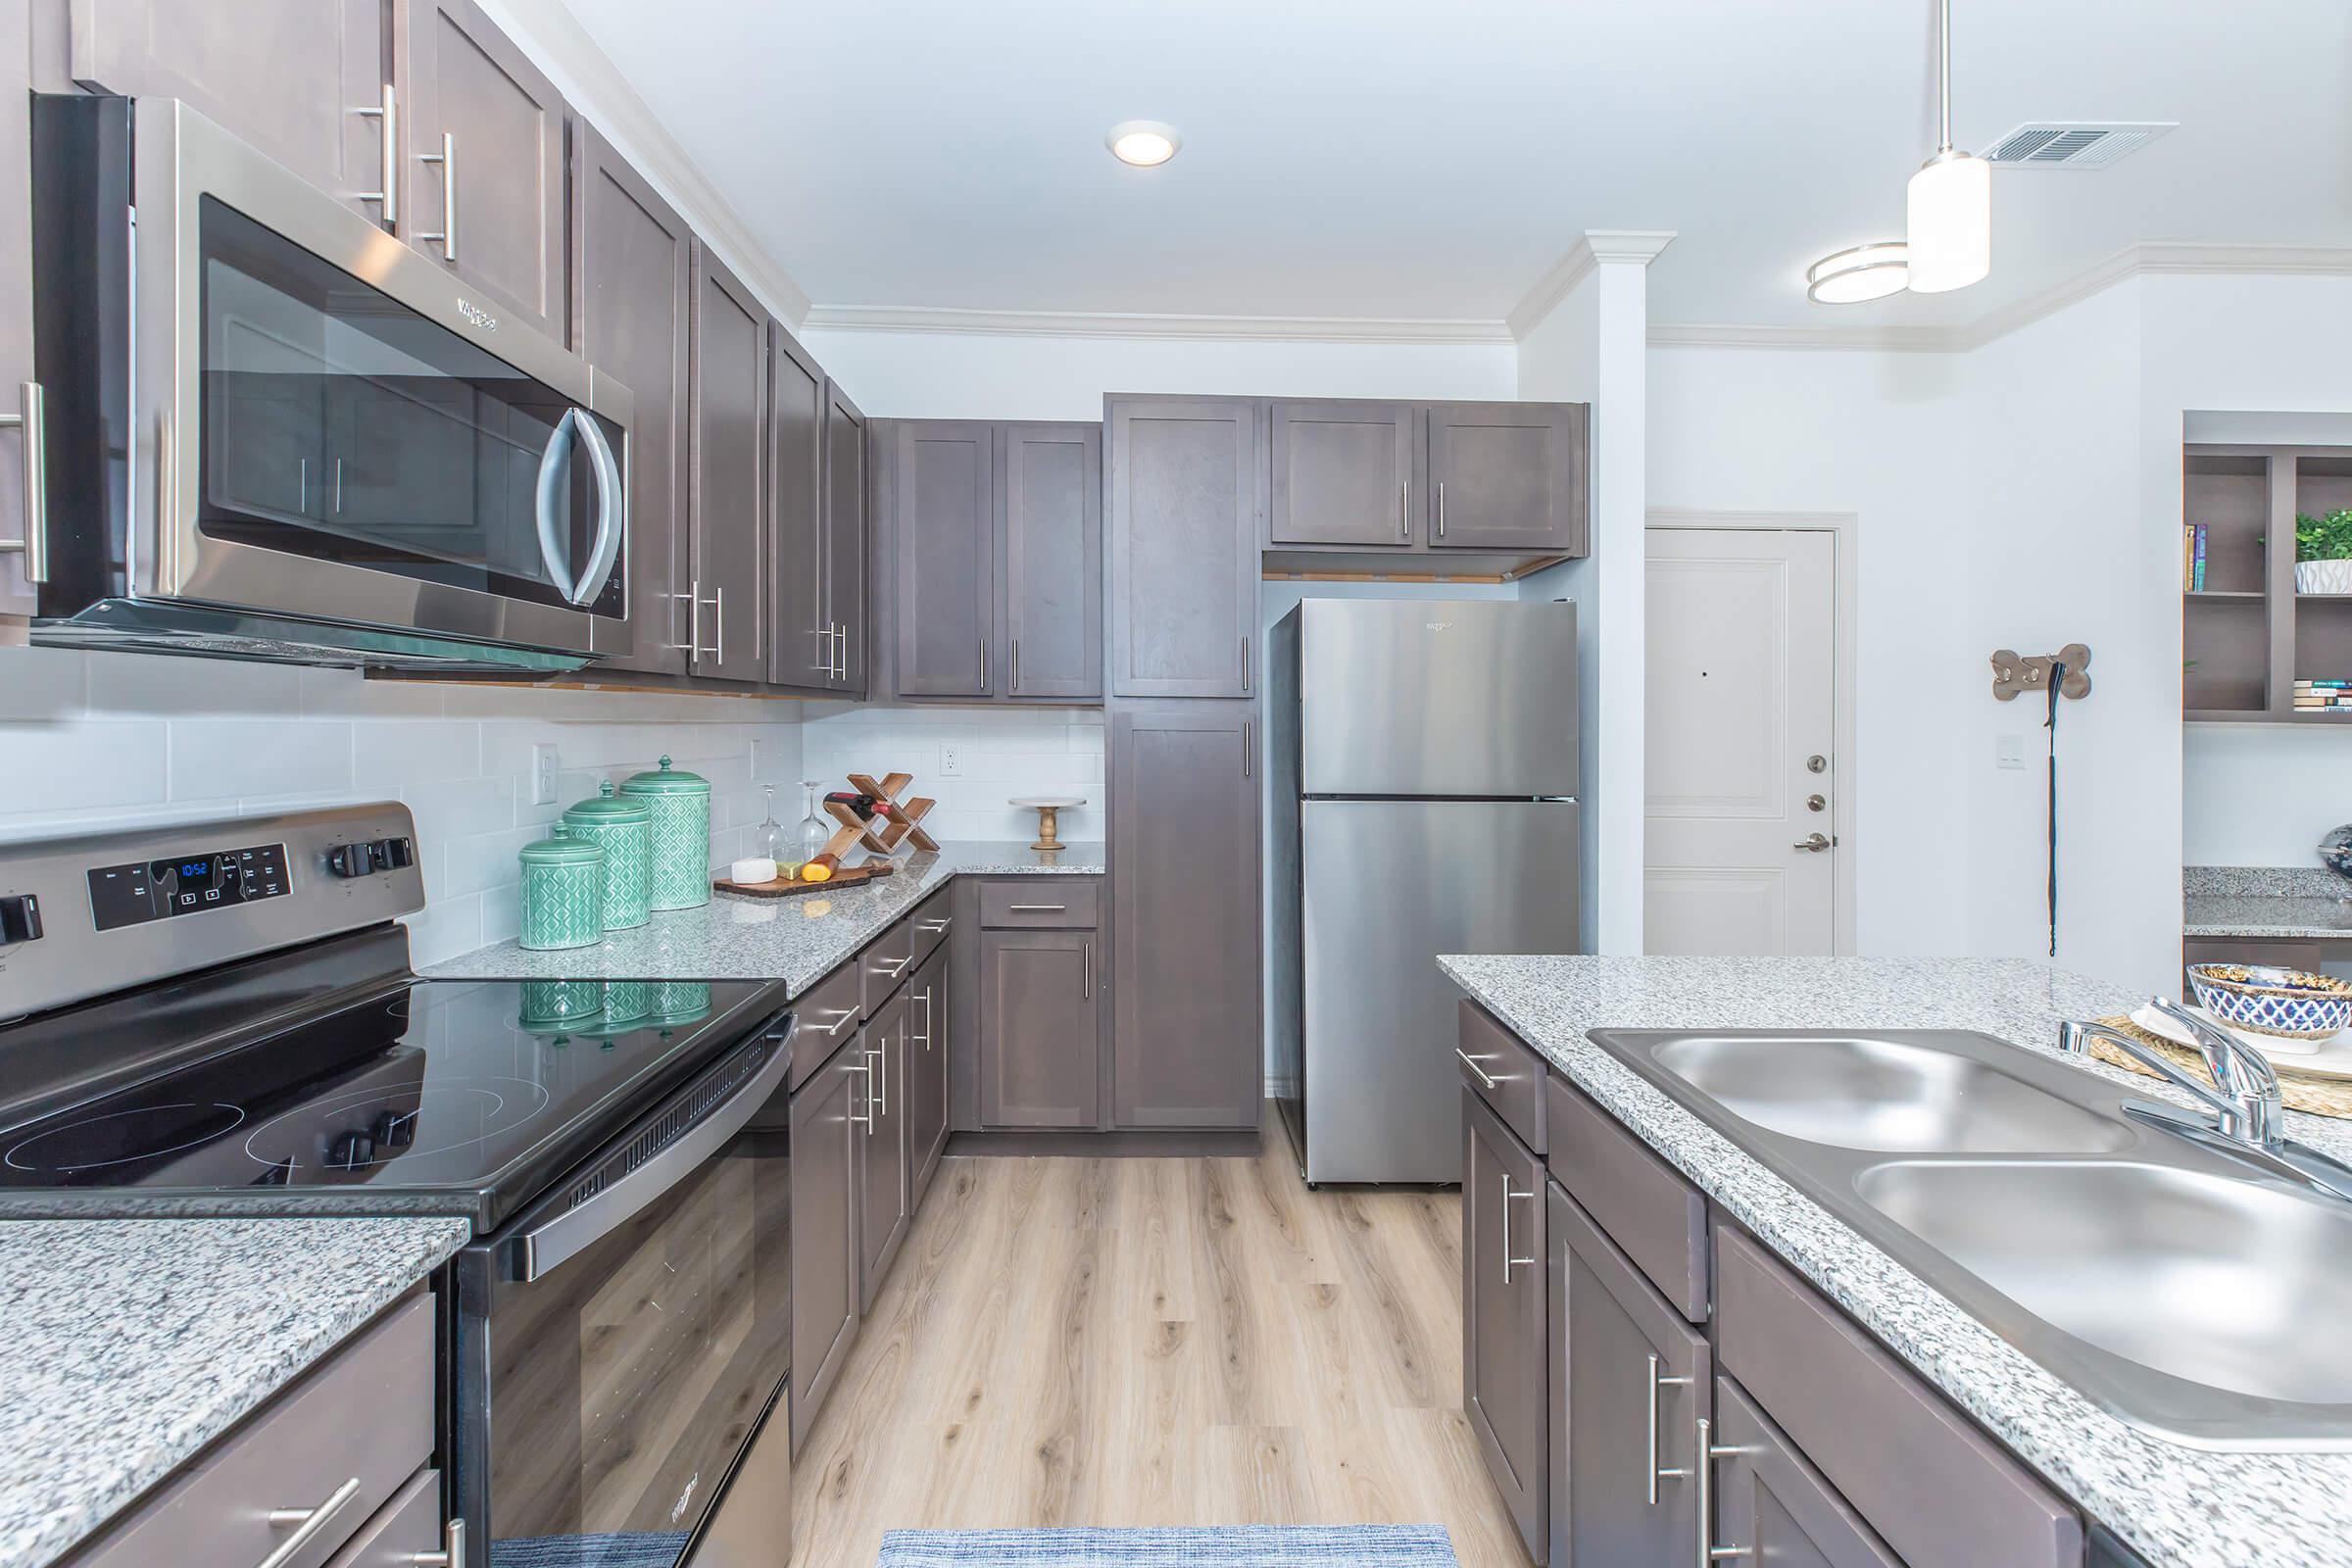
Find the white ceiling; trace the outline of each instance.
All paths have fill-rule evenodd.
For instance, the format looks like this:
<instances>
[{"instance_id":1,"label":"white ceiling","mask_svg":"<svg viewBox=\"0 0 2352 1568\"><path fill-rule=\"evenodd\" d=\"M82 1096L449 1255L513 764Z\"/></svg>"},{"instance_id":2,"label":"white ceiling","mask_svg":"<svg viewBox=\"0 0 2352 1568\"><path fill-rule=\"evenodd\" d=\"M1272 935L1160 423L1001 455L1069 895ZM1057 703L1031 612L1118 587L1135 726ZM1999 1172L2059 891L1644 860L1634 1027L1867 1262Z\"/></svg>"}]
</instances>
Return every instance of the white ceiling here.
<instances>
[{"instance_id":1,"label":"white ceiling","mask_svg":"<svg viewBox=\"0 0 2352 1568\"><path fill-rule=\"evenodd\" d=\"M1956 134L1977 149L2027 119L2178 121L2180 127L2105 172L1996 172L1994 273L1956 294L1828 309L1803 300L1801 270L1832 248L1901 234L1904 179L1933 146L1931 0L564 0L787 273L819 305L1482 320L1502 318L1587 228L1678 230L1650 276L1654 322L1759 325L1960 325L2053 287L2136 242L2352 245L2352 4L2333 0L1954 0ZM1184 133L1182 154L1159 171L1130 171L1106 155L1102 132L1129 117L1170 121Z\"/></svg>"}]
</instances>

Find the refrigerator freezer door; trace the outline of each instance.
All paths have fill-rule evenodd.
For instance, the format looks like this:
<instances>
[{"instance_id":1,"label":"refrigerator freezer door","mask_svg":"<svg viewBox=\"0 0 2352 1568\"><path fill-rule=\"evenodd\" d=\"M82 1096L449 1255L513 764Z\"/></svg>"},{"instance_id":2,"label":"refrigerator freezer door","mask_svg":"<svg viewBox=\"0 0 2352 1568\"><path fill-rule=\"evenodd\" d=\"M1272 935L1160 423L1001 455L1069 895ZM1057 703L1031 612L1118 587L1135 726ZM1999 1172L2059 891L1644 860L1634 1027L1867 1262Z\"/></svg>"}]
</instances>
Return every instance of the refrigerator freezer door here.
<instances>
[{"instance_id":1,"label":"refrigerator freezer door","mask_svg":"<svg viewBox=\"0 0 2352 1568\"><path fill-rule=\"evenodd\" d=\"M1308 598L1299 608L1300 793L1310 796L1573 797L1579 795L1576 608L1573 604L1503 601L1363 601Z\"/></svg>"},{"instance_id":2,"label":"refrigerator freezer door","mask_svg":"<svg viewBox=\"0 0 2352 1568\"><path fill-rule=\"evenodd\" d=\"M1577 952L1578 807L1571 802L1308 801L1300 806L1303 895L1302 1090L1306 1178L1315 1182L1446 1183L1460 1180L1461 1140L1454 1052L1458 991L1435 966L1439 953L1563 954Z\"/></svg>"}]
</instances>

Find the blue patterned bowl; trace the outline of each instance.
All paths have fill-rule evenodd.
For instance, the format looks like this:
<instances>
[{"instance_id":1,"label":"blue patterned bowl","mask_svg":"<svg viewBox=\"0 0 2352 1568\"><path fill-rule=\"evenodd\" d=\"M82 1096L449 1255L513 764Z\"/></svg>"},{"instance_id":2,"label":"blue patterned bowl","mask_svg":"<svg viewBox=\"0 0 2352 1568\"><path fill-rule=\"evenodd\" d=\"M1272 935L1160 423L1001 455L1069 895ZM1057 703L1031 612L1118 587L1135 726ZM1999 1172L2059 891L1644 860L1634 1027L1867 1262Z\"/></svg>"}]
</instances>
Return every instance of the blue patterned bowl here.
<instances>
[{"instance_id":1,"label":"blue patterned bowl","mask_svg":"<svg viewBox=\"0 0 2352 1568\"><path fill-rule=\"evenodd\" d=\"M2222 963L2190 965L2188 973L2198 1004L2227 1024L2264 1035L2300 1040L2323 1040L2352 1025L2352 983L2299 970Z\"/></svg>"}]
</instances>

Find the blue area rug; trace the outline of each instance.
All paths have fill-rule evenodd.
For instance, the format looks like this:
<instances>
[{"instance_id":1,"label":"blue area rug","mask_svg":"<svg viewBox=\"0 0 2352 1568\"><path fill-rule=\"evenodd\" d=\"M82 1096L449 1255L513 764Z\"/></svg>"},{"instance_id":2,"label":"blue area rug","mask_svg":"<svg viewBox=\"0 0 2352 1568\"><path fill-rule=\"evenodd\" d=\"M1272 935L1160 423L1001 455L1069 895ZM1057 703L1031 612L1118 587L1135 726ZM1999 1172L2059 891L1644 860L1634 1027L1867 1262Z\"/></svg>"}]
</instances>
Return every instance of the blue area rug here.
<instances>
[{"instance_id":1,"label":"blue area rug","mask_svg":"<svg viewBox=\"0 0 2352 1568\"><path fill-rule=\"evenodd\" d=\"M494 1540L489 1552L491 1568L674 1568L689 1537L683 1532L642 1532Z\"/></svg>"},{"instance_id":2,"label":"blue area rug","mask_svg":"<svg viewBox=\"0 0 2352 1568\"><path fill-rule=\"evenodd\" d=\"M1457 1568L1448 1536L1441 1525L1378 1526L1336 1527L1245 1526L1151 1529L1038 1529L979 1531L892 1531L885 1535L876 1568L1329 1568L1336 1564L1368 1565L1372 1568Z\"/></svg>"}]
</instances>

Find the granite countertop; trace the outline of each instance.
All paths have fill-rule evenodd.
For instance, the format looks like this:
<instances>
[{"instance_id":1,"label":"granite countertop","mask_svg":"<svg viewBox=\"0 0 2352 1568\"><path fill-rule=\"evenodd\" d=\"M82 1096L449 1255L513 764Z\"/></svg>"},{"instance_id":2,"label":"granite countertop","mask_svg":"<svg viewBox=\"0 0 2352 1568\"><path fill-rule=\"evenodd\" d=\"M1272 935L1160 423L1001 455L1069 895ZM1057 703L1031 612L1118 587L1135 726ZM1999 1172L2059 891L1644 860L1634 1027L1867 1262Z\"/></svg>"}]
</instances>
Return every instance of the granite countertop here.
<instances>
[{"instance_id":1,"label":"granite countertop","mask_svg":"<svg viewBox=\"0 0 2352 1568\"><path fill-rule=\"evenodd\" d=\"M25 1220L0 1222L0 1568L40 1568L65 1553L356 1331L463 1246L471 1232L463 1219Z\"/></svg>"},{"instance_id":2,"label":"granite countertop","mask_svg":"<svg viewBox=\"0 0 2352 1568\"><path fill-rule=\"evenodd\" d=\"M2188 937L2265 939L2352 939L2352 883L2322 867L2191 866L2183 869L2184 934Z\"/></svg>"},{"instance_id":3,"label":"granite countertop","mask_svg":"<svg viewBox=\"0 0 2352 1568\"><path fill-rule=\"evenodd\" d=\"M610 934L597 946L550 952L525 951L513 939L426 968L427 977L457 979L750 979L784 981L789 1001L822 978L954 876L1102 875L1106 865L1101 843L1072 844L1057 852L1037 852L1017 843L949 842L938 853L909 856L892 877L833 892L764 900L716 893L703 907L657 912L645 926Z\"/></svg>"},{"instance_id":4,"label":"granite countertop","mask_svg":"<svg viewBox=\"0 0 2352 1568\"><path fill-rule=\"evenodd\" d=\"M2280 1568L2352 1563L2352 1453L2213 1451L2185 1447L2145 1433L2098 1407L1587 1039L1589 1029L1754 1027L1951 1028L1980 1031L2054 1057L2057 1022L2124 1011L2140 999L2112 986L2024 960L1642 958L1549 956L1441 956L1444 971L1879 1339L2084 1509L2160 1568ZM2342 1157L2352 1157L2352 1124L2288 1112L2289 1135ZM2169 1085L2103 1065L2066 1060L2152 1097L2182 1099Z\"/></svg>"}]
</instances>

